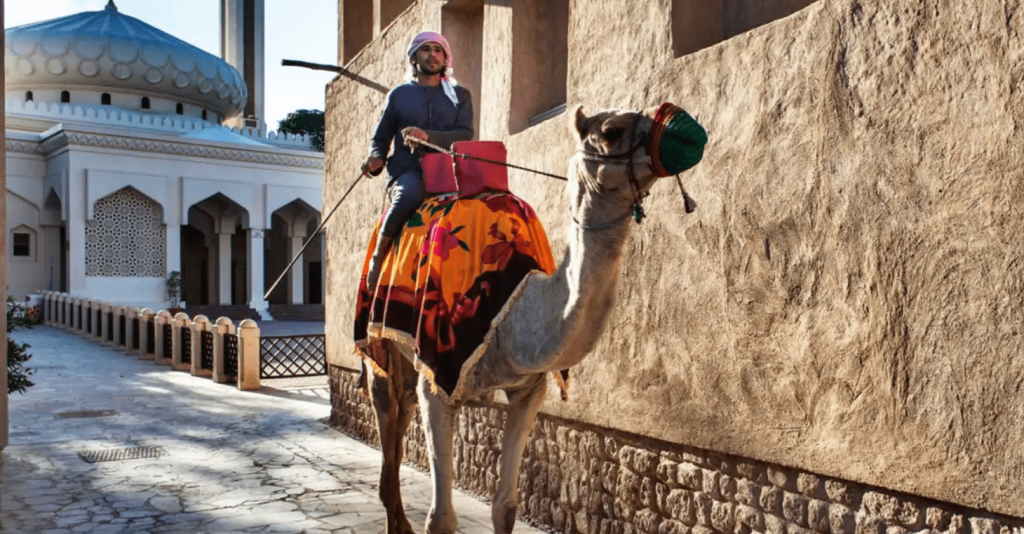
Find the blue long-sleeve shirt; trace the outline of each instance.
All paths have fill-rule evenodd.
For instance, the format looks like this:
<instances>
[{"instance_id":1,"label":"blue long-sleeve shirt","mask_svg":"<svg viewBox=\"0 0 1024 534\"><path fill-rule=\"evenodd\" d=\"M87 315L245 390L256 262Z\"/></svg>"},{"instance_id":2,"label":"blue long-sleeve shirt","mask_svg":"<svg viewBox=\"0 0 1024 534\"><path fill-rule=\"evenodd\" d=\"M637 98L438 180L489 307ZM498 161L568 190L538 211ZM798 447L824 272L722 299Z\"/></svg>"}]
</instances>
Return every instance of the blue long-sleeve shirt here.
<instances>
[{"instance_id":1,"label":"blue long-sleeve shirt","mask_svg":"<svg viewBox=\"0 0 1024 534\"><path fill-rule=\"evenodd\" d=\"M470 91L460 86L455 87L458 105L453 104L445 94L441 86L421 86L414 80L396 87L389 92L386 105L371 139L369 156L385 159L393 143L394 152L387 164L387 171L391 177L397 177L411 170L420 172L419 151L412 152L405 146L401 130L412 125L426 131L431 143L447 148L454 142L469 140L473 138L473 110Z\"/></svg>"}]
</instances>

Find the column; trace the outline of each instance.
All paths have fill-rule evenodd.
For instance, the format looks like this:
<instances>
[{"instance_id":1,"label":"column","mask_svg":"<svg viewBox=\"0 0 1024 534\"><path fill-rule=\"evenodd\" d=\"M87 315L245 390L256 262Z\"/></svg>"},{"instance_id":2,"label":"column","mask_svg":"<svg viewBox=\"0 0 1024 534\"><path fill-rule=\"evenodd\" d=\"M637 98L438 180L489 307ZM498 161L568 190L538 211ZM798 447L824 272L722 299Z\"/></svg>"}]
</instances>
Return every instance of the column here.
<instances>
[{"instance_id":1,"label":"column","mask_svg":"<svg viewBox=\"0 0 1024 534\"><path fill-rule=\"evenodd\" d=\"M217 233L217 240L218 268L218 285L219 297L217 302L222 305L228 305L232 304L231 270L232 250L231 242L233 233Z\"/></svg>"},{"instance_id":2,"label":"column","mask_svg":"<svg viewBox=\"0 0 1024 534\"><path fill-rule=\"evenodd\" d=\"M167 226L166 239L166 276L175 271L181 273L181 226L168 224ZM180 298L184 301L183 289Z\"/></svg>"},{"instance_id":3,"label":"column","mask_svg":"<svg viewBox=\"0 0 1024 534\"><path fill-rule=\"evenodd\" d=\"M289 304L304 304L303 294L304 284L304 259L300 256L295 262L288 274L289 300ZM297 255L301 249L303 244L303 236L294 235L289 237L289 261Z\"/></svg>"},{"instance_id":4,"label":"column","mask_svg":"<svg viewBox=\"0 0 1024 534\"><path fill-rule=\"evenodd\" d=\"M247 284L249 296L248 306L266 318L265 312L268 308L268 304L264 297L265 288L264 271L264 241L265 229L247 229L248 239L247 254L248 270L248 277Z\"/></svg>"}]
</instances>

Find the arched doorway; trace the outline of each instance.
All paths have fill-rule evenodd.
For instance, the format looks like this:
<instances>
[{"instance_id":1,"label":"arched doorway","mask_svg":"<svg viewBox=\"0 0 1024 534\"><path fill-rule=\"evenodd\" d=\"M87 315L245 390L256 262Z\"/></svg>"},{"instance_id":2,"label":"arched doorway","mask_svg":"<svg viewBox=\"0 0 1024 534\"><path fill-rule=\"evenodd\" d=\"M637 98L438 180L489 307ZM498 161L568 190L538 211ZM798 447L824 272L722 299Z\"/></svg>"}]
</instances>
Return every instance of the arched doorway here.
<instances>
[{"instance_id":1,"label":"arched doorway","mask_svg":"<svg viewBox=\"0 0 1024 534\"><path fill-rule=\"evenodd\" d=\"M247 280L247 248L244 230L249 227L249 214L245 208L221 193L217 193L189 207L187 224L181 227L181 272L185 302L194 305L246 305L245 291Z\"/></svg>"},{"instance_id":2,"label":"arched doorway","mask_svg":"<svg viewBox=\"0 0 1024 534\"><path fill-rule=\"evenodd\" d=\"M285 278L269 296L268 302L277 305L323 304L323 268L322 237L314 234L319 224L320 212L302 200L297 199L273 212L271 219L271 225L265 237L265 283L268 288L290 262L299 252L309 237L313 235L313 240Z\"/></svg>"}]
</instances>

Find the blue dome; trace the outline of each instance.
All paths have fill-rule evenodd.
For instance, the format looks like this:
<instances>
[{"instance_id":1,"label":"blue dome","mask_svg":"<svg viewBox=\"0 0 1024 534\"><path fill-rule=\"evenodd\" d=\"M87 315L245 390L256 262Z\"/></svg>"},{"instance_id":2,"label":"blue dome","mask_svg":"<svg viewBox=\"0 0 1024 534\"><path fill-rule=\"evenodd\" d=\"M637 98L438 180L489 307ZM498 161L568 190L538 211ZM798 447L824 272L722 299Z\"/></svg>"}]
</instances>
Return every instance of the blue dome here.
<instances>
[{"instance_id":1,"label":"blue dome","mask_svg":"<svg viewBox=\"0 0 1024 534\"><path fill-rule=\"evenodd\" d=\"M133 17L121 14L112 1L101 11L82 13L8 29L5 33L6 91L79 88L164 96L210 109L225 117L237 115L244 107L248 94L243 78L237 70L221 59Z\"/></svg>"}]
</instances>

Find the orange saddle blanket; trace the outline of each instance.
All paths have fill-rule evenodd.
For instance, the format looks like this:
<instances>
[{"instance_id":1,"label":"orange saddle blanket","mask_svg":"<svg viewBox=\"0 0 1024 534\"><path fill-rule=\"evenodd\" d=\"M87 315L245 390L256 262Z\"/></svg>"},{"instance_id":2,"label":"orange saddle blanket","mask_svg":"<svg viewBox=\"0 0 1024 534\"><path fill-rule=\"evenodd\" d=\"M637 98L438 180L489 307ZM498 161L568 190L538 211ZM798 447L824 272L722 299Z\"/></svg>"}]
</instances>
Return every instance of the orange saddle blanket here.
<instances>
[{"instance_id":1,"label":"orange saddle blanket","mask_svg":"<svg viewBox=\"0 0 1024 534\"><path fill-rule=\"evenodd\" d=\"M487 196L460 199L453 195L429 197L409 220L385 259L377 288L366 287L366 273L381 224L378 220L369 244L360 283L354 329L355 350L379 373L387 374L389 364L380 344L384 338L413 348L416 368L432 379L436 391L447 401L461 399L461 382L486 349L486 339L493 320L501 314L522 280L533 270L553 274L554 264L545 232L533 209L512 193L498 193Z\"/></svg>"}]
</instances>

